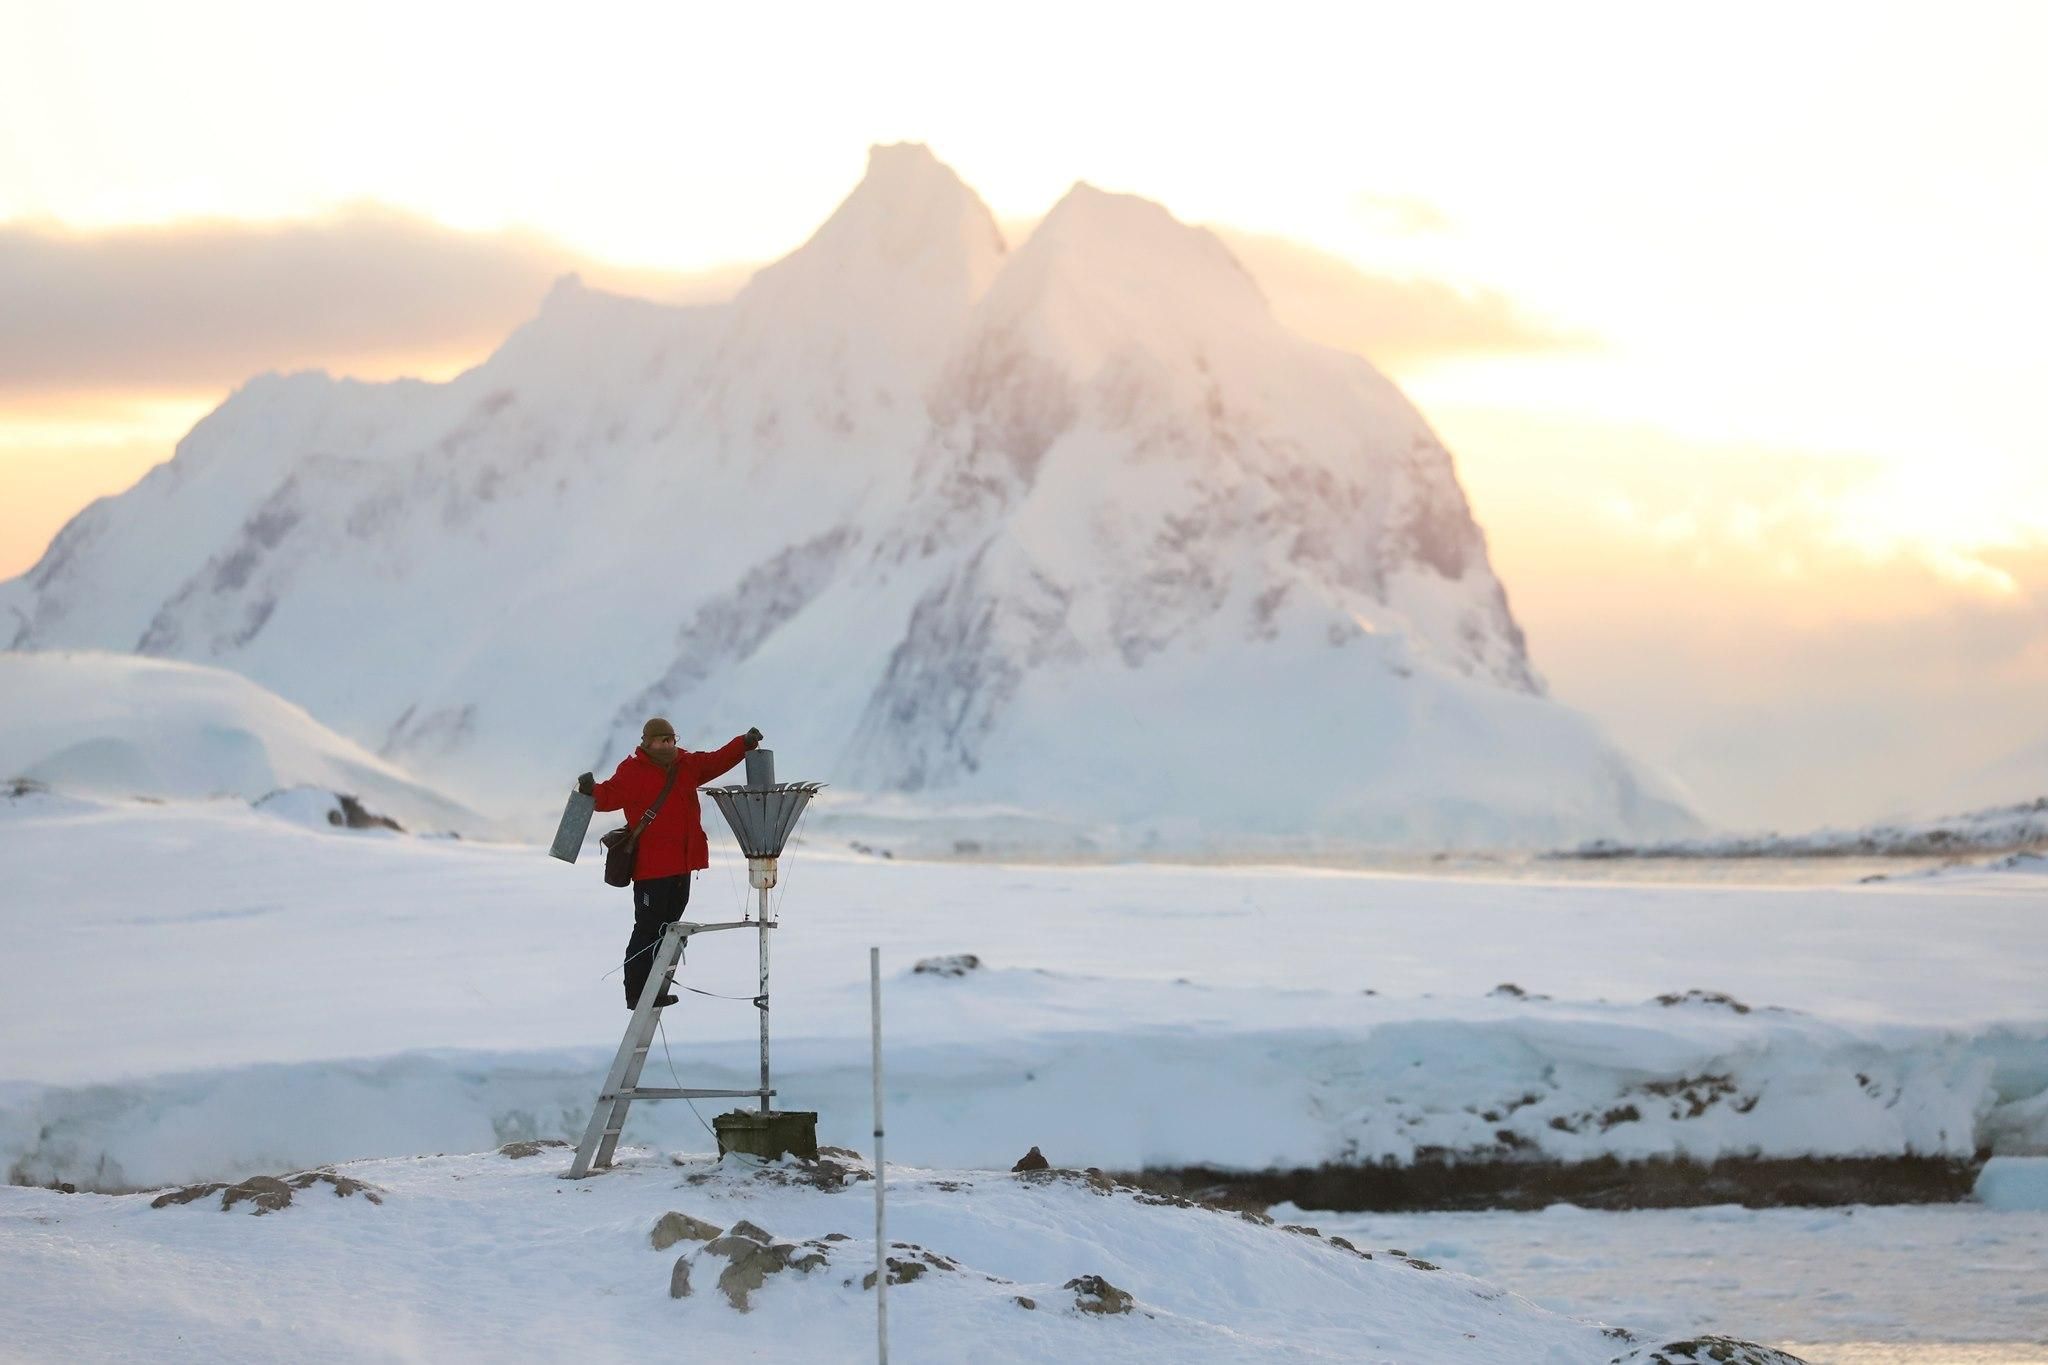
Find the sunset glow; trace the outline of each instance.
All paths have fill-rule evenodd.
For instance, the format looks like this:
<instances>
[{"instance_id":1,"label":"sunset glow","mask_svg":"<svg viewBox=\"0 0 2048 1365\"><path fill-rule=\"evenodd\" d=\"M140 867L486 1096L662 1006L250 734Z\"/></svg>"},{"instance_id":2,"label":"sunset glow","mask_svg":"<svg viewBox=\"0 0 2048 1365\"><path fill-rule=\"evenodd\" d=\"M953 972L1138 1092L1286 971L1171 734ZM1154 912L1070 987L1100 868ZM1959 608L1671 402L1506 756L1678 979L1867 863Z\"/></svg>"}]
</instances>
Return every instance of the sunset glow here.
<instances>
[{"instance_id":1,"label":"sunset glow","mask_svg":"<svg viewBox=\"0 0 2048 1365\"><path fill-rule=\"evenodd\" d=\"M124 369L19 379L97 304L7 323L0 364L0 576L28 569L68 514L168 457L178 435L254 369L318 366L369 377L448 375L481 358L562 268L633 293L711 298L801 242L857 179L869 143L925 141L1009 223L1029 225L1076 179L1143 195L1228 235L1286 322L1378 361L1445 436L1538 655L1567 696L1599 691L1577 604L1600 573L1672 592L1707 614L1739 598L1761 637L1799 631L1802 619L1891 621L1971 602L2037 619L2048 525L2048 440L2038 397L2048 376L2048 95L2038 77L2048 11L2026 6L1802 8L1756 5L1698 14L1629 6L1440 5L1398 12L1289 5L1206 27L1165 6L1056 6L1021 17L926 5L763 12L627 3L556 24L466 6L36 5L7 0L0 69L0 224L10 251L158 226L164 251L196 233L226 233L212 262L281 233L332 231L333 260L366 234L497 253L501 271L384 342L319 328L200 366L190 352L231 333L233 271L223 264L223 315L170 316L153 342L174 382L146 382L149 351ZM1606 618L1611 630L1670 611L1663 597ZM128 244L118 260L145 278L157 246ZM383 300L349 284L373 321Z\"/></svg>"}]
</instances>

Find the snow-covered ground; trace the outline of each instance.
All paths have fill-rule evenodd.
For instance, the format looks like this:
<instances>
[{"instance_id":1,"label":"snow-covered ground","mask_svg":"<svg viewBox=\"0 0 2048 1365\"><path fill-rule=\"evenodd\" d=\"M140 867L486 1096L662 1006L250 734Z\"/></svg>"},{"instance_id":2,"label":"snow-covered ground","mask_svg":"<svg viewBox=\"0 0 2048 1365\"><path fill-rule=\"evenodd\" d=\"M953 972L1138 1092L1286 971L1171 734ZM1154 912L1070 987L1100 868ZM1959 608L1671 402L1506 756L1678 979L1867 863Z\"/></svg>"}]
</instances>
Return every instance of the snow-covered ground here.
<instances>
[{"instance_id":1,"label":"snow-covered ground","mask_svg":"<svg viewBox=\"0 0 2048 1365\"><path fill-rule=\"evenodd\" d=\"M862 1278L874 1267L871 1183L832 1181L829 1190L702 1157L677 1163L641 1152L613 1172L574 1184L558 1179L558 1152L520 1158L499 1154L352 1162L339 1174L372 1187L343 1197L317 1183L268 1214L243 1201L224 1211L221 1194L159 1208L148 1195L114 1197L0 1188L0 1340L14 1360L650 1360L684 1347L692 1359L858 1360L872 1357L875 1303ZM1496 1286L1378 1247L1356 1247L1208 1209L1173 1205L1068 1175L890 1170L890 1230L894 1260L919 1269L888 1292L891 1356L902 1361L1388 1361L1422 1365L1707 1364L1703 1354L1651 1354L1665 1339L1550 1313ZM707 1244L689 1236L657 1251L651 1233L671 1211L731 1234ZM757 1252L743 1222L789 1246L772 1256ZM765 1271L751 1288L733 1274L749 1263ZM1742 1355L1736 1361L1776 1365L1776 1354ZM673 1298L680 1261L689 1293Z\"/></svg>"},{"instance_id":2,"label":"snow-covered ground","mask_svg":"<svg viewBox=\"0 0 2048 1365\"><path fill-rule=\"evenodd\" d=\"M1294 1165L1517 1141L1548 1155L2048 1151L2048 895L2024 866L1865 885L1537 880L1272 867L915 863L807 842L784 858L775 961L776 1076L786 1104L819 1109L821 1140L867 1149L866 946L884 951L891 1155L909 1161L891 1232L955 1261L896 1291L899 1358L949 1359L970 1336L987 1358L1609 1361L1706 1328L1802 1348L1812 1362L2014 1365L2043 1336L2044 1213L1971 1206L1836 1212L1299 1216L1377 1255L1213 1213L994 1174L1035 1143L1059 1166ZM338 831L233 799L148 803L31 792L0 801L0 1152L14 1181L121 1190L346 1162L385 1202L307 1190L274 1217L204 1202L156 1210L148 1197L0 1187L0 1338L21 1358L307 1359L642 1356L684 1334L707 1349L840 1360L867 1349L866 1250L835 1241L823 1272L778 1277L744 1316L714 1291L720 1263L700 1263L690 1299L667 1297L675 1255L647 1248L646 1227L667 1208L796 1240L867 1235L867 1200L665 1163L710 1144L687 1106L638 1105L635 1164L597 1182L559 1182L565 1155L435 1157L579 1131L624 1021L616 975L626 898L539 847ZM666 1051L685 1084L745 1085L754 1066L753 1013L745 1003L690 995L668 1014ZM693 946L684 982L723 996L752 991L753 936L727 932ZM750 897L729 847L695 887L692 919L737 919ZM1103 1320L1076 1311L1068 1280L1089 1273L1136 1295L1136 1312ZM982 963L959 977L914 972L919 959L964 952ZM1645 1335L1631 1344L1577 1319L1615 1322ZM1468 1268L1541 1306L1449 1272Z\"/></svg>"},{"instance_id":3,"label":"snow-covered ground","mask_svg":"<svg viewBox=\"0 0 2048 1365\"><path fill-rule=\"evenodd\" d=\"M2048 902L2038 875L1990 873L1865 886L1755 886L1504 881L1268 868L912 864L801 845L785 858L775 959L775 1072L785 1104L821 1110L821 1139L857 1147L866 1127L866 946L883 948L892 1101L904 1159L933 1166L1005 1166L1034 1142L1059 1164L1281 1166L1411 1156L1425 1148L1553 1156L2048 1152ZM628 907L590 865L552 862L538 848L312 830L233 803L112 804L34 793L0 802L0 1154L18 1178L120 1188L405 1152L481 1150L511 1139L577 1132L625 1019L616 973ZM744 1002L690 995L666 1015L668 1053L685 1085L744 1086L755 1068L754 1013ZM708 934L691 948L684 983L723 996L752 994L752 934ZM695 886L692 919L738 919L749 898L729 850ZM638 1106L628 1137L678 1147L702 1133L686 1107ZM913 973L921 957L973 952L984 965L958 979Z\"/></svg>"}]
</instances>

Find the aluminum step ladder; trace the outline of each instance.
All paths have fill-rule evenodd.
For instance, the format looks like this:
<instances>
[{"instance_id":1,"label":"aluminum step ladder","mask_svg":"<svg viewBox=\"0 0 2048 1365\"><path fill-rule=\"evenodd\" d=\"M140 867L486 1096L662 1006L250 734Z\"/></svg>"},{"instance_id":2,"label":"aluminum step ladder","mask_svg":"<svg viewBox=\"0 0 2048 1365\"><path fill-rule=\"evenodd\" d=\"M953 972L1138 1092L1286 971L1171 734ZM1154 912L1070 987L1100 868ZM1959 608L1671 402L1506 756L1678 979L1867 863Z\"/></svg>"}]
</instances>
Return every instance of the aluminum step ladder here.
<instances>
[{"instance_id":1,"label":"aluminum step ladder","mask_svg":"<svg viewBox=\"0 0 2048 1365\"><path fill-rule=\"evenodd\" d=\"M638 1083L659 1022L661 1007L654 1002L669 988L688 939L694 934L733 929L756 929L764 932L775 923L750 920L701 924L681 919L667 926L655 950L647 980L595 1106L592 1117L565 1178L579 1179L610 1166L631 1105L635 1100L757 1097L764 1113L774 1092L766 1089L645 1088ZM757 1006L765 1005L765 994L756 999Z\"/></svg>"}]
</instances>

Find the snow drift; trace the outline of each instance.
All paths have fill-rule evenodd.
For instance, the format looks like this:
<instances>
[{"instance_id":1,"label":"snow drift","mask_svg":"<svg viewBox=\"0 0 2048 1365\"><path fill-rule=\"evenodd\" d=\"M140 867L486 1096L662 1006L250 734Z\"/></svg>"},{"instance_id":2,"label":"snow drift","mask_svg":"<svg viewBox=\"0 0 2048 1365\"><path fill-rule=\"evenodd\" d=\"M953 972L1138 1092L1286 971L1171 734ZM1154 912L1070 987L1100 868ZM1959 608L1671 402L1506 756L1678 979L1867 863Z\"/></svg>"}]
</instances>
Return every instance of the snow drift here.
<instances>
[{"instance_id":1,"label":"snow drift","mask_svg":"<svg viewBox=\"0 0 2048 1365\"><path fill-rule=\"evenodd\" d=\"M339 794L359 799L367 808L421 830L479 829L485 818L323 726L300 708L227 670L171 661L93 652L0 653L0 779L16 779L60 791L101 796L191 799L224 796L267 802L288 818L326 820L328 811L340 811Z\"/></svg>"}]
</instances>

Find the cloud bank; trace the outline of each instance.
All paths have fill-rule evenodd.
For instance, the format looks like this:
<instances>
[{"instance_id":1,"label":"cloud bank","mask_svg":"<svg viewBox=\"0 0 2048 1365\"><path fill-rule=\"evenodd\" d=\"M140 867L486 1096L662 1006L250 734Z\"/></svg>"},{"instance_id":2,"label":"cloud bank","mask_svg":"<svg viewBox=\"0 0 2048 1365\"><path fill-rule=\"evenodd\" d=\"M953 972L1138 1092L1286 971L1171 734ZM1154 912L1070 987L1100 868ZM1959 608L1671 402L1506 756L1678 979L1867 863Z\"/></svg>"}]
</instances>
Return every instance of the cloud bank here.
<instances>
[{"instance_id":1,"label":"cloud bank","mask_svg":"<svg viewBox=\"0 0 2048 1365\"><path fill-rule=\"evenodd\" d=\"M514 232L468 233L392 210L368 207L317 220L270 224L203 222L82 232L51 225L0 224L0 394L146 389L158 392L230 387L261 371L316 366L341 368L386 357L484 353L531 315L552 280L572 269L596 274L607 284L669 297L730 288L730 280L604 270L544 237Z\"/></svg>"},{"instance_id":2,"label":"cloud bank","mask_svg":"<svg viewBox=\"0 0 2048 1365\"><path fill-rule=\"evenodd\" d=\"M626 270L594 262L540 235L466 232L390 209L367 206L322 219L281 223L195 222L83 232L51 224L0 224L0 398L17 401L26 394L227 389L262 371L308 367L381 369L393 357L480 357L532 313L552 280L573 269L607 288L679 303L726 298L752 273L748 263L696 274ZM1527 318L1502 294L1371 274L1327 253L1283 239L1224 231L1225 238L1262 285L1282 321L1317 340L1391 363L1452 354L1556 349L1585 343Z\"/></svg>"},{"instance_id":3,"label":"cloud bank","mask_svg":"<svg viewBox=\"0 0 2048 1365\"><path fill-rule=\"evenodd\" d=\"M1330 253L1288 239L1214 228L1260 285L1282 323L1319 343L1363 354L1379 364L1395 367L1456 356L1543 352L1592 348L1598 339L1556 327L1527 315L1510 297L1496 290L1462 289L1439 280L1391 276L1365 271Z\"/></svg>"}]
</instances>

